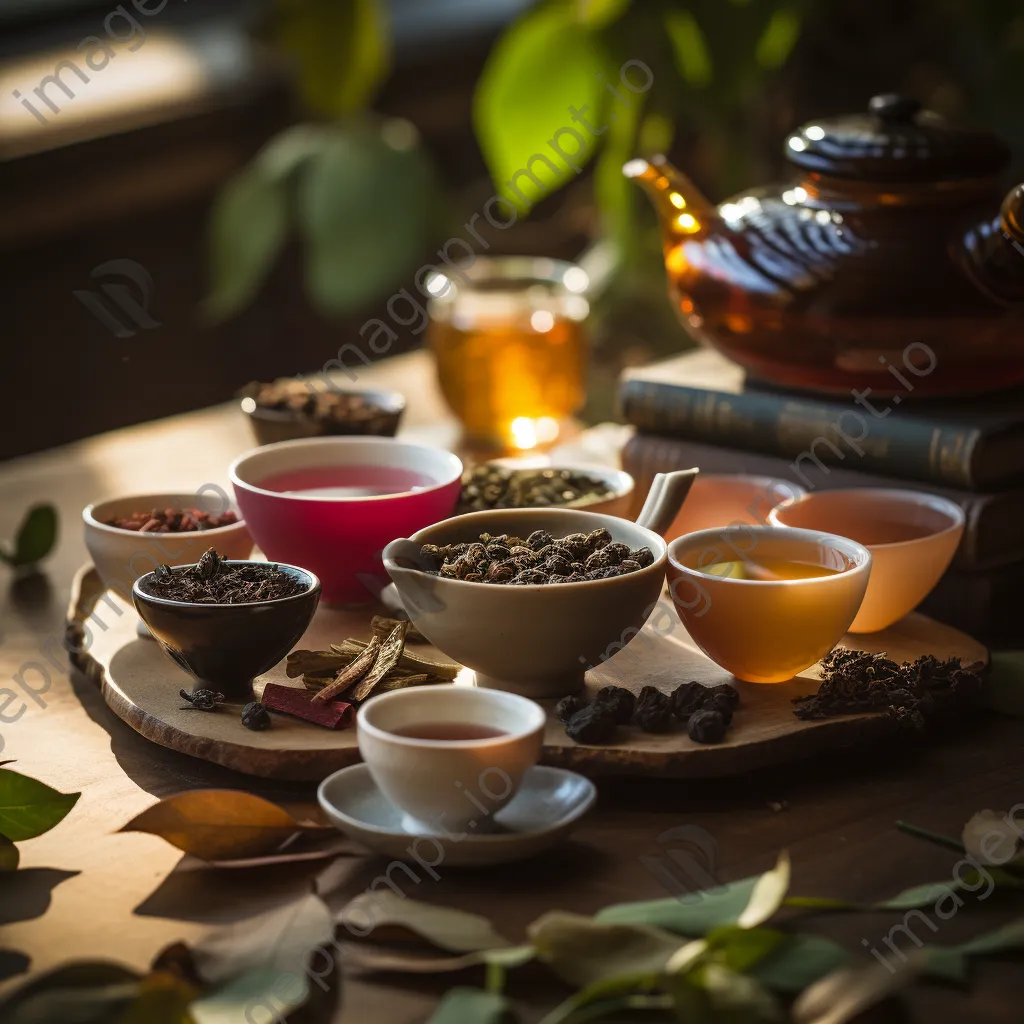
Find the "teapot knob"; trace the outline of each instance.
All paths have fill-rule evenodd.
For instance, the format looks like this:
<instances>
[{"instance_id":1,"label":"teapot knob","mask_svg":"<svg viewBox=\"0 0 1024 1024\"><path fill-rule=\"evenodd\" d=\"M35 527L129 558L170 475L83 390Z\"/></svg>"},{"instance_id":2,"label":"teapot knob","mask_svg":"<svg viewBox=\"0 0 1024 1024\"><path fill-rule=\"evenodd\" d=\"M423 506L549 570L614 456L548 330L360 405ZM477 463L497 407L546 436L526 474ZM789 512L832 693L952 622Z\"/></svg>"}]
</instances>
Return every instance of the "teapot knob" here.
<instances>
[{"instance_id":1,"label":"teapot knob","mask_svg":"<svg viewBox=\"0 0 1024 1024\"><path fill-rule=\"evenodd\" d=\"M869 111L880 118L884 123L910 124L921 108L921 103L916 99L895 93L875 95L869 102Z\"/></svg>"}]
</instances>

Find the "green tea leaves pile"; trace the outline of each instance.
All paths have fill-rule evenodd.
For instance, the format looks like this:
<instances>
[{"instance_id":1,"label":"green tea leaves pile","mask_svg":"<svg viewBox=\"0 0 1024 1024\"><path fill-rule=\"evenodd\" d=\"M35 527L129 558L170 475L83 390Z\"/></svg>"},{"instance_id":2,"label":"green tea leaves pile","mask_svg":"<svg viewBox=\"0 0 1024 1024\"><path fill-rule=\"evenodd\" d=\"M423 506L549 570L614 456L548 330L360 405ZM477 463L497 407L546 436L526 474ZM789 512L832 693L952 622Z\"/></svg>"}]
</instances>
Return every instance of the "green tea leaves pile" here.
<instances>
[{"instance_id":1,"label":"green tea leaves pile","mask_svg":"<svg viewBox=\"0 0 1024 1024\"><path fill-rule=\"evenodd\" d=\"M419 565L425 572L445 578L492 584L525 585L559 584L600 580L635 572L654 563L654 556L648 547L630 549L626 544L614 541L606 529L600 528L588 534L575 533L556 540L546 530L536 530L525 539L505 534L481 533L475 541L445 545L423 544L419 552Z\"/></svg>"}]
</instances>

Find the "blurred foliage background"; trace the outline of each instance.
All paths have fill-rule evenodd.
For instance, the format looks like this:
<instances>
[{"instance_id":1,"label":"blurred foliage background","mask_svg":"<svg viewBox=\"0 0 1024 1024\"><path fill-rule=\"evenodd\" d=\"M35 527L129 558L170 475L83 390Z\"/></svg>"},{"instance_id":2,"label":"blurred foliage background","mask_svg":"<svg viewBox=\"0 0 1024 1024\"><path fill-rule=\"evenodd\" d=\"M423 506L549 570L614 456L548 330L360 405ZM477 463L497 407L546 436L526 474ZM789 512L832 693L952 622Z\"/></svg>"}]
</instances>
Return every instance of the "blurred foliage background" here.
<instances>
[{"instance_id":1,"label":"blurred foliage background","mask_svg":"<svg viewBox=\"0 0 1024 1024\"><path fill-rule=\"evenodd\" d=\"M585 210L590 251L575 255L610 271L595 305L596 376L591 398L594 416L605 411L617 368L688 344L666 302L657 229L643 196L619 172L631 156L667 152L714 200L785 173L780 142L792 127L813 117L864 109L870 94L904 90L944 115L987 125L1021 149L1024 141L1024 4L1010 0L540 0L509 26L494 45L477 82L473 105L473 130L497 194L508 193L507 181L563 127L571 126L570 105L609 128L574 158L580 172L562 166L557 176L540 169L548 186L530 219L555 217L567 207ZM480 205L450 191L410 122L374 116L373 99L389 73L391 47L385 7L377 0L279 0L265 33L269 42L292 58L310 120L277 136L221 194L211 225L212 287L206 310L215 319L235 314L251 301L289 233L302 237L307 295L316 308L330 317L362 309L390 294L446 238L458 232ZM620 105L611 91L626 61L642 61L653 75L653 86Z\"/></svg>"}]
</instances>

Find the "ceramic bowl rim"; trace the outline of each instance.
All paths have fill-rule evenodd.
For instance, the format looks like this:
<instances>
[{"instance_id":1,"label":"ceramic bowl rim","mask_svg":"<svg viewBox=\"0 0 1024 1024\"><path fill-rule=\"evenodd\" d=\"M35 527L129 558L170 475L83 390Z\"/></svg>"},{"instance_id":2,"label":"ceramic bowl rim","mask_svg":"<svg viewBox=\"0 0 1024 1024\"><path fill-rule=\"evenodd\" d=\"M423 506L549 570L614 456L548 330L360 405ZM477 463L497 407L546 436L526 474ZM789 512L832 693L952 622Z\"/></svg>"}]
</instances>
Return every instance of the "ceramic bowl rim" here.
<instances>
[{"instance_id":1,"label":"ceramic bowl rim","mask_svg":"<svg viewBox=\"0 0 1024 1024\"><path fill-rule=\"evenodd\" d=\"M267 562L250 559L227 559L227 565L253 564L263 566L271 565L291 570L307 578L307 587L299 593L279 598L247 602L225 603L181 601L162 597L145 592L139 585L149 577L155 575L156 570L152 570L138 577L132 587L133 598L158 607L187 609L191 610L248 609L263 607L282 607L288 603L300 601L314 594L320 594L321 584L319 578L309 570L302 567L282 562ZM195 567L198 563L170 567L172 573L176 573Z\"/></svg>"},{"instance_id":2,"label":"ceramic bowl rim","mask_svg":"<svg viewBox=\"0 0 1024 1024\"><path fill-rule=\"evenodd\" d=\"M329 389L340 394L375 397L386 402L386 406L379 406L382 414L388 416L399 416L406 410L407 401L403 393L393 389L381 388L338 388L332 384ZM316 422L332 422L322 417L303 415L299 410L289 410L273 409L257 405L251 410L246 409L242 403L249 399L256 401L252 397L238 392L240 410L248 417L273 422L289 423L305 420ZM261 384L269 382L255 382ZM318 391L310 393L324 393Z\"/></svg>"},{"instance_id":3,"label":"ceramic bowl rim","mask_svg":"<svg viewBox=\"0 0 1024 1024\"><path fill-rule=\"evenodd\" d=\"M825 491L808 491L784 509L775 508L768 514L769 523L776 528L799 529L778 521L778 512L787 513L795 509L799 504L823 495L860 493L887 499L895 499L898 504L925 507L947 514L952 522L944 528L907 540L868 544L862 545L870 550L879 549L891 550L900 547L919 545L964 529L966 522L966 515L962 507L948 498L923 491L894 488L838 488Z\"/></svg>"},{"instance_id":4,"label":"ceramic bowl rim","mask_svg":"<svg viewBox=\"0 0 1024 1024\"><path fill-rule=\"evenodd\" d=\"M661 552L650 565L633 572L600 580L587 580L553 585L517 587L511 588L518 592L528 592L538 590L565 592L575 592L579 587L605 585L615 586L619 581L629 578L638 578L644 574L650 574L666 567L668 544L662 536L632 521L603 513L591 512L585 508L559 507L544 508L503 509L485 510L450 517L416 531L408 540L414 543L423 543L418 536L454 520L469 520L475 517L488 517L498 514L522 515L577 514L582 513L615 523L625 523L654 537L661 546ZM504 592L506 587L481 581L467 581L446 577L432 577L445 585L455 585L462 587L486 588L491 591ZM398 564L393 557L388 556L386 547L382 560L389 577L393 568L401 572L414 572L424 575L429 575L422 570Z\"/></svg>"},{"instance_id":5,"label":"ceramic bowl rim","mask_svg":"<svg viewBox=\"0 0 1024 1024\"><path fill-rule=\"evenodd\" d=\"M375 739L407 747L425 747L429 750L472 750L526 739L545 729L547 720L546 712L536 701L512 692L465 686L448 686L443 689L419 688L400 689L378 695L366 701L359 709L356 720L357 730L362 730ZM453 740L427 739L401 735L387 730L368 720L368 715L385 703L411 699L415 697L429 701L442 697L450 697L453 692L460 695L455 699L466 699L465 695L471 693L476 695L468 699L479 700L481 694L487 694L486 700L494 699L499 705L524 707L524 711L533 719L532 723L514 732L503 732L496 736L473 739Z\"/></svg>"},{"instance_id":6,"label":"ceramic bowl rim","mask_svg":"<svg viewBox=\"0 0 1024 1024\"><path fill-rule=\"evenodd\" d=\"M231 501L228 508L239 516L235 523L227 524L201 531L178 531L171 533L157 533L149 534L109 525L96 518L96 510L102 506L117 502L138 500L141 507L145 507L148 499L161 498L189 498L189 492L153 492L149 494L134 495L130 494L119 497L113 497L91 502L82 509L82 520L87 527L116 536L132 536L140 538L155 537L171 537L190 538L194 536L204 536L221 537L229 531L247 528L236 501ZM196 493L191 493L191 500L195 501Z\"/></svg>"},{"instance_id":7,"label":"ceramic bowl rim","mask_svg":"<svg viewBox=\"0 0 1024 1024\"><path fill-rule=\"evenodd\" d=\"M682 535L669 543L667 555L668 563L679 572L703 580L708 579L725 584L778 587L783 586L821 585L832 579L844 578L860 572L869 572L872 564L871 552L863 545L843 536L822 531L782 526L740 526L715 527ZM709 540L728 531L752 531L761 536L787 536L792 540L821 545L826 544L836 548L847 557L855 559L856 563L830 576L821 576L796 579L762 580L740 579L729 577L716 577L681 564L672 550L684 546L688 548L696 543L697 539Z\"/></svg>"},{"instance_id":8,"label":"ceramic bowl rim","mask_svg":"<svg viewBox=\"0 0 1024 1024\"><path fill-rule=\"evenodd\" d=\"M442 490L461 480L465 467L457 455L443 448L376 435L329 435L317 437L289 439L251 448L235 458L229 466L228 474L232 487L239 487L250 493L281 500L340 506L392 500L427 494ZM419 489L375 495L341 496L303 495L269 490L242 479L238 471L242 464L259 453L288 447L321 446L325 448L352 445L386 445L418 450L442 457L449 462L449 471L442 480Z\"/></svg>"},{"instance_id":9,"label":"ceramic bowl rim","mask_svg":"<svg viewBox=\"0 0 1024 1024\"><path fill-rule=\"evenodd\" d=\"M342 773L350 772L354 775L358 769L362 769L364 774L372 779L372 775L366 762L361 761L337 770L326 777L317 787L318 804L329 815L334 814L364 831L380 835L394 835L396 831L354 817L326 798L326 788ZM535 768L569 774L583 780L585 794L579 805L559 820L537 831L528 833L528 838L542 837L554 831L558 831L577 820L593 808L597 798L597 788L592 780L578 772L550 765L534 764L524 772L524 777ZM526 837L504 833L485 833L468 835L474 846L495 845ZM409 833L410 838L416 838L413 833Z\"/></svg>"}]
</instances>

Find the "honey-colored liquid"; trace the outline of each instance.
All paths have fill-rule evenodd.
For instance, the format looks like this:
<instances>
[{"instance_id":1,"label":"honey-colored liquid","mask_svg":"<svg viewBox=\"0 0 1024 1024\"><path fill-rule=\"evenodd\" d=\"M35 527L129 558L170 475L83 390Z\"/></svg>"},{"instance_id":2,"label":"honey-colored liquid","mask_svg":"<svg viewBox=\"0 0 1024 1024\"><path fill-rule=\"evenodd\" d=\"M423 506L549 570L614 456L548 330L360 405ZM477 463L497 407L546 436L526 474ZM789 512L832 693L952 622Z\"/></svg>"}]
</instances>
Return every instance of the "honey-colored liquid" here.
<instances>
[{"instance_id":1,"label":"honey-colored liquid","mask_svg":"<svg viewBox=\"0 0 1024 1024\"><path fill-rule=\"evenodd\" d=\"M578 410L584 402L585 342L582 323L555 315L549 330L540 332L527 323L479 323L463 328L449 321L431 323L430 344L435 355L441 391L471 440L505 449L530 449L556 440L561 422Z\"/></svg>"},{"instance_id":2,"label":"honey-colored liquid","mask_svg":"<svg viewBox=\"0 0 1024 1024\"><path fill-rule=\"evenodd\" d=\"M746 562L738 560L715 562L698 570L708 575L736 579L762 580L773 577L784 580L808 579L834 575L843 570L821 566L817 564L783 559L759 558ZM765 573L757 573L759 567Z\"/></svg>"}]
</instances>

